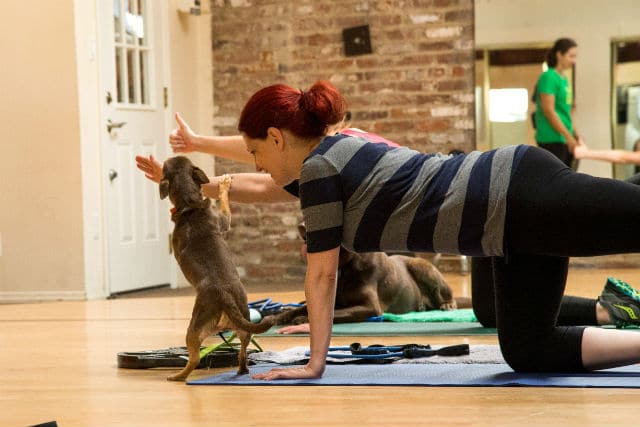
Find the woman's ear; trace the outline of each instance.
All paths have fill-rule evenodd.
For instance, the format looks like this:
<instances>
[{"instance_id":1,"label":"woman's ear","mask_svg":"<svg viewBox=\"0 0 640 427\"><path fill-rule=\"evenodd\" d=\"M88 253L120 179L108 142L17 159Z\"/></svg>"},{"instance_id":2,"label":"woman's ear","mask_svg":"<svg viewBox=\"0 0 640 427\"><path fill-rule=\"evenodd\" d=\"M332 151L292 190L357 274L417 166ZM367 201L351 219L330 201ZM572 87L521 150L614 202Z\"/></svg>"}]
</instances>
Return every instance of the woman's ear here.
<instances>
[{"instance_id":1,"label":"woman's ear","mask_svg":"<svg viewBox=\"0 0 640 427\"><path fill-rule=\"evenodd\" d=\"M268 142L274 144L278 149L282 150L284 146L284 137L283 133L280 129L273 127L269 127L267 131L267 140Z\"/></svg>"}]
</instances>

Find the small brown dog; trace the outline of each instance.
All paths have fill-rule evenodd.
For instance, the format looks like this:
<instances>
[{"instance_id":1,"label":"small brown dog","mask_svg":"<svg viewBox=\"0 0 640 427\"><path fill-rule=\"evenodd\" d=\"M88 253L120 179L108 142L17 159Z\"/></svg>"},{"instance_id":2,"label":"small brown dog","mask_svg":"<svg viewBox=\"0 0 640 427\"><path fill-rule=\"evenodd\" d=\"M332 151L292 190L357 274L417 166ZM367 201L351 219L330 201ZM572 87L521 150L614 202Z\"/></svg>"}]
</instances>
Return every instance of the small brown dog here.
<instances>
[{"instance_id":1,"label":"small brown dog","mask_svg":"<svg viewBox=\"0 0 640 427\"><path fill-rule=\"evenodd\" d=\"M202 199L201 184L210 182L204 172L195 166L186 157L178 156L166 160L163 166L163 175L159 185L161 199L169 197L173 205L172 218L175 224L172 241L175 257L184 275L197 292L191 319L186 336L186 343L190 358L185 368L177 374L170 376L167 380L184 381L200 361L200 347L204 339L211 334L230 329L236 333L242 345L238 357L239 365L238 374L245 374L249 372L247 365L247 347L253 333L263 333L274 324L273 317L265 317L258 325L250 322L246 292L237 272L230 250L223 237L230 224L230 212L228 199L229 181L220 183L220 212L212 208L210 199Z\"/></svg>"},{"instance_id":2,"label":"small brown dog","mask_svg":"<svg viewBox=\"0 0 640 427\"><path fill-rule=\"evenodd\" d=\"M414 311L439 310L447 310L471 307L470 298L454 298L451 290L439 270L427 260L421 258L399 255L388 255L382 252L368 253L354 253L341 246L339 257L338 277L334 313L334 323L362 322L373 316L380 316L384 312L402 314ZM277 315L276 320L278 324L299 324L308 322L306 305ZM306 233L304 225L299 225L299 233L304 241Z\"/></svg>"}]
</instances>

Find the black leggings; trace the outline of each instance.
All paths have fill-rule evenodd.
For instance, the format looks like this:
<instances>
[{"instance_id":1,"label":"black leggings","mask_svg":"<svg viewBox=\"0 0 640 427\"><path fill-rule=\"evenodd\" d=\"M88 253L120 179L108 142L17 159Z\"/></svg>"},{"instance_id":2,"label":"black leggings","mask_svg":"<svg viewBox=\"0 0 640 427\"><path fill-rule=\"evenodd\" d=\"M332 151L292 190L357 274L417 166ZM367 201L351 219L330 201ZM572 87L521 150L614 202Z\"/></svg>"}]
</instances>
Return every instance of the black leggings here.
<instances>
[{"instance_id":1,"label":"black leggings","mask_svg":"<svg viewBox=\"0 0 640 427\"><path fill-rule=\"evenodd\" d=\"M492 258L488 257L483 258L475 257L471 261L471 284L472 302L474 313L479 322L485 327L496 328L495 296L493 282L493 271ZM592 298L586 298L563 295L556 324L562 326L587 325L594 326L598 325L596 314L596 308L597 300Z\"/></svg>"},{"instance_id":2,"label":"black leggings","mask_svg":"<svg viewBox=\"0 0 640 427\"><path fill-rule=\"evenodd\" d=\"M591 256L618 253L640 252L640 188L624 182L575 173L547 151L532 146L524 155L512 178L507 197L507 208L505 224L505 256L492 258L496 324L502 353L505 359L514 370L522 372L549 371L583 371L581 348L584 326L558 326L557 319L565 286L569 256Z\"/></svg>"},{"instance_id":3,"label":"black leggings","mask_svg":"<svg viewBox=\"0 0 640 427\"><path fill-rule=\"evenodd\" d=\"M473 310L478 320L483 326L492 328L496 327L495 296L494 292L492 259L488 257L474 257L471 261L471 287ZM591 298L586 298L563 295L556 324L562 326L587 325L592 326L598 325L595 309L598 300ZM640 174L636 174L625 181L640 186Z\"/></svg>"},{"instance_id":4,"label":"black leggings","mask_svg":"<svg viewBox=\"0 0 640 427\"><path fill-rule=\"evenodd\" d=\"M555 143L539 143L538 141L537 146L550 152L562 162L569 167L572 167L575 159L572 153L570 152L566 143L559 142Z\"/></svg>"}]
</instances>

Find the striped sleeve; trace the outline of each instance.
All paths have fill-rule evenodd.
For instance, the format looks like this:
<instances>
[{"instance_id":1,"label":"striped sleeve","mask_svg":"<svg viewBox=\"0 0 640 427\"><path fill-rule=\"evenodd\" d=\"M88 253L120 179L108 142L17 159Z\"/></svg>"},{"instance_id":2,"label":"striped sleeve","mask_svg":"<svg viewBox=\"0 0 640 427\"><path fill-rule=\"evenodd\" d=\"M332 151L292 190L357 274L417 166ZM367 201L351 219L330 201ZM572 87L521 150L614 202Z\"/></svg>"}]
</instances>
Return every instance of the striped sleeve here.
<instances>
[{"instance_id":1,"label":"striped sleeve","mask_svg":"<svg viewBox=\"0 0 640 427\"><path fill-rule=\"evenodd\" d=\"M298 180L294 180L294 181L287 185L282 188L290 194L297 198L299 198L299 184Z\"/></svg>"},{"instance_id":2,"label":"striped sleeve","mask_svg":"<svg viewBox=\"0 0 640 427\"><path fill-rule=\"evenodd\" d=\"M316 155L306 160L302 168L299 187L301 206L306 228L306 235L307 249L309 253L326 251L340 246L342 239L343 213L342 185L339 172L327 159L320 155Z\"/></svg>"}]
</instances>

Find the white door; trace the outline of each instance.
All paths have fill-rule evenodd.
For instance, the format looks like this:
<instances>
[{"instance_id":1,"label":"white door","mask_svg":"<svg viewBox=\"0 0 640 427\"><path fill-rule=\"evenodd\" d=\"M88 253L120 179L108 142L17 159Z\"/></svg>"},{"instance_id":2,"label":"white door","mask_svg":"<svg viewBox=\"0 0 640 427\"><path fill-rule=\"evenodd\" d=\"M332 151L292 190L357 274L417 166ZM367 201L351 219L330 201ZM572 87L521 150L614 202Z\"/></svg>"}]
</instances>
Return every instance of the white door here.
<instances>
[{"instance_id":1,"label":"white door","mask_svg":"<svg viewBox=\"0 0 640 427\"><path fill-rule=\"evenodd\" d=\"M103 184L105 199L108 286L110 294L169 283L171 256L169 250L169 205L159 199L158 186L151 183L135 168L135 154L152 154L161 160L166 157L165 111L166 105L163 70L163 25L161 3L151 0L98 0L99 18L99 41L102 101L102 122Z\"/></svg>"}]
</instances>

